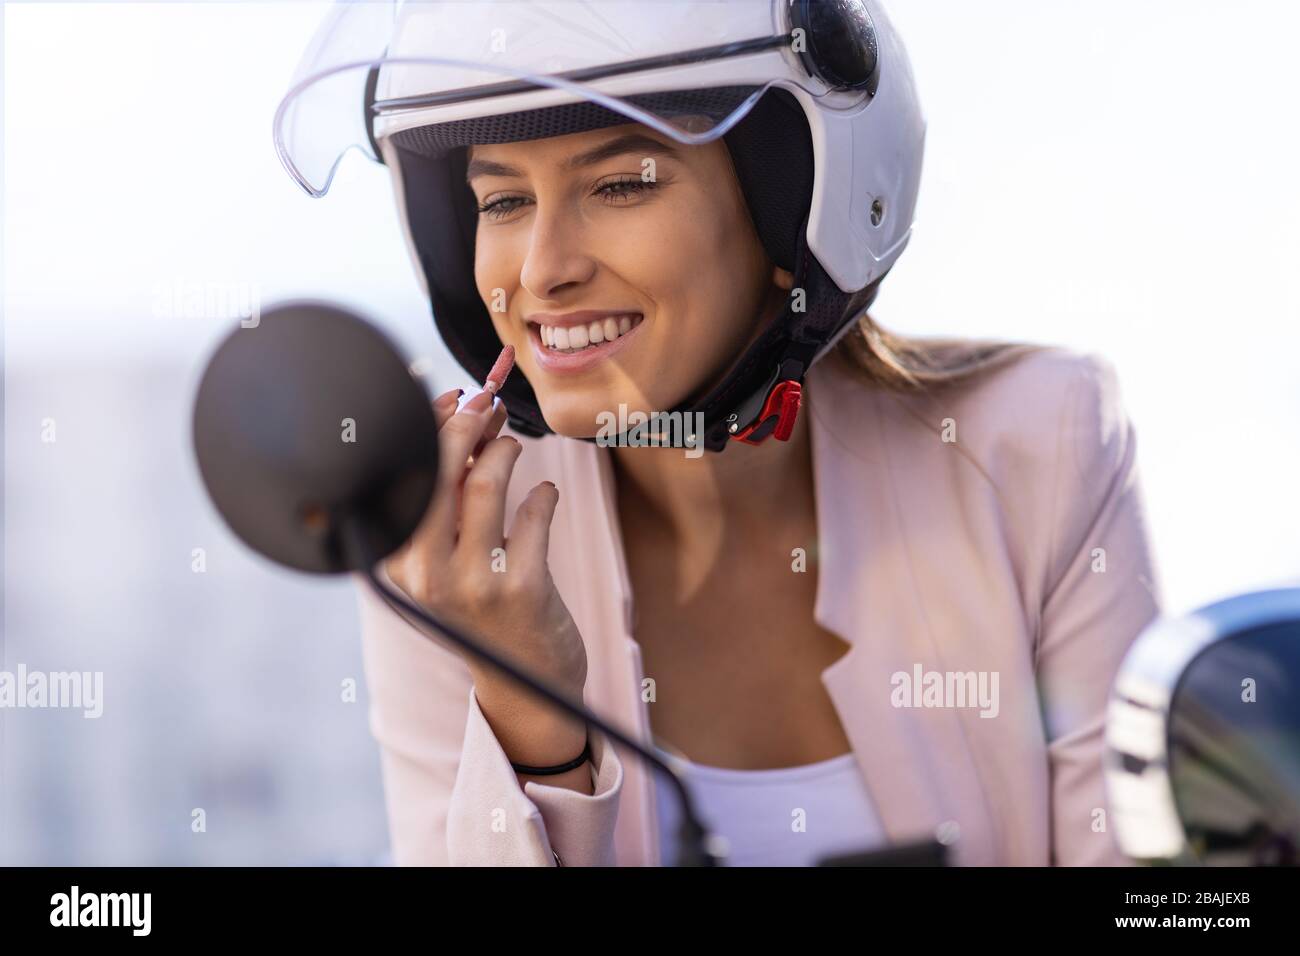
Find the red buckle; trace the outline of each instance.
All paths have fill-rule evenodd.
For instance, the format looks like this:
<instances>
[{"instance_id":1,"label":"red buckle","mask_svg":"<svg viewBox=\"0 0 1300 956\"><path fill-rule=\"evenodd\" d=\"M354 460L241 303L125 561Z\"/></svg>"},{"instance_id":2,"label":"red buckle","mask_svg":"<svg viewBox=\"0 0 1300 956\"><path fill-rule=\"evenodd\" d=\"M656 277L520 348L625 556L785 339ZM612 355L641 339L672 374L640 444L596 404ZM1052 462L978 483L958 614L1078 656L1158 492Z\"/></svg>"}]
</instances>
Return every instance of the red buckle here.
<instances>
[{"instance_id":1,"label":"red buckle","mask_svg":"<svg viewBox=\"0 0 1300 956\"><path fill-rule=\"evenodd\" d=\"M776 384L769 393L759 414L752 424L731 438L756 446L771 436L784 442L791 436L801 403L801 384L793 380L785 380ZM777 421L771 432L756 440L748 437L773 416L777 416Z\"/></svg>"}]
</instances>

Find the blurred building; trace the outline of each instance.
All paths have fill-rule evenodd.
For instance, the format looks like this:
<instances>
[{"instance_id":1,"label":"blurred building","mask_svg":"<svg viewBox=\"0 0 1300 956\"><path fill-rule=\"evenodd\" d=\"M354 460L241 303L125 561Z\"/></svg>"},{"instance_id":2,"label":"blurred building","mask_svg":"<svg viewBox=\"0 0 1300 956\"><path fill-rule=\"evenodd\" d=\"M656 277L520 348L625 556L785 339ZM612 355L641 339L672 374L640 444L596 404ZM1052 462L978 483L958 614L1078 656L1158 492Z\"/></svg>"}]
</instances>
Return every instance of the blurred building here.
<instances>
[{"instance_id":1,"label":"blurred building","mask_svg":"<svg viewBox=\"0 0 1300 956\"><path fill-rule=\"evenodd\" d=\"M18 368L10 361L5 381L5 670L103 671L103 715L89 720L78 710L2 709L3 816L0 820L0 863L38 865L245 864L384 863L387 841L377 751L367 729L355 590L350 581L290 573L249 552L222 524L203 492L190 444L190 408L201 366L44 363ZM206 832L194 832L195 810L202 810ZM343 700L348 680L355 681L355 703ZM206 570L196 571L196 549L202 549Z\"/></svg>"}]
</instances>

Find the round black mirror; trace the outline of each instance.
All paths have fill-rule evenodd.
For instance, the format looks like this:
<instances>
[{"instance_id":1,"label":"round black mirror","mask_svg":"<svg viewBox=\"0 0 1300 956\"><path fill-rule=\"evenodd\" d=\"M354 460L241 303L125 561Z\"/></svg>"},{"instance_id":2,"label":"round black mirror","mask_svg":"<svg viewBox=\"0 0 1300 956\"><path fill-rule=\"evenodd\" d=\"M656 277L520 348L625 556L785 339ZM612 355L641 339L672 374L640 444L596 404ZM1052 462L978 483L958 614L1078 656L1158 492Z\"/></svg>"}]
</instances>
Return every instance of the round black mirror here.
<instances>
[{"instance_id":1,"label":"round black mirror","mask_svg":"<svg viewBox=\"0 0 1300 956\"><path fill-rule=\"evenodd\" d=\"M205 369L194 404L192 437L200 474L213 503L237 537L254 550L285 566L310 573L338 573L361 570L365 560L351 551L344 531L349 521L361 530L366 555L379 561L410 538L425 513L435 489L438 463L437 428L430 402L387 337L363 318L327 303L304 301L281 304L264 312L257 326L235 328L220 344Z\"/></svg>"}]
</instances>

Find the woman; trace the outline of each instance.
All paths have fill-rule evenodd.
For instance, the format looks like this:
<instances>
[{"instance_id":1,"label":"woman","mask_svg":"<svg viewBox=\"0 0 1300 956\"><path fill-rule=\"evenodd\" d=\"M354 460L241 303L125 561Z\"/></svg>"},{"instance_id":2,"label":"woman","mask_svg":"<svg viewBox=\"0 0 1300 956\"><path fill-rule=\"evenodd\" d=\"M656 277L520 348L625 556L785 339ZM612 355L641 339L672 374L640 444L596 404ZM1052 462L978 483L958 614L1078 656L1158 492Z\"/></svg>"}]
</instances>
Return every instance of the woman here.
<instances>
[{"instance_id":1,"label":"woman","mask_svg":"<svg viewBox=\"0 0 1300 956\"><path fill-rule=\"evenodd\" d=\"M814 47L812 58L776 48L777 69L809 76L762 86L744 105L638 99L651 115L605 101L510 115L494 128L460 119L398 120L374 131L376 149L391 169L403 223L445 342L477 379L502 345L514 346L518 367L496 403L487 391L459 407L455 390L434 401L443 457L442 488L416 536L381 566L390 581L435 613L467 629L676 761L733 863L796 865L893 843L939 838L957 864L1121 864L1107 825L1101 758L1106 695L1122 655L1159 606L1135 468L1133 435L1105 360L1044 346L906 339L883 331L865 311L909 235L924 131L902 48L878 3L857 4L862 17L828 27L798 4L775 5ZM636 758L477 662L423 636L363 589L363 644L397 863L657 866L674 862L675 809L670 795ZM672 448L593 441L603 420L628 412L686 411L682 439ZM825 133L835 120L807 90L814 81L868 102L847 139ZM380 82L374 113L414 104ZM726 127L727 133L687 143L687 131Z\"/></svg>"}]
</instances>

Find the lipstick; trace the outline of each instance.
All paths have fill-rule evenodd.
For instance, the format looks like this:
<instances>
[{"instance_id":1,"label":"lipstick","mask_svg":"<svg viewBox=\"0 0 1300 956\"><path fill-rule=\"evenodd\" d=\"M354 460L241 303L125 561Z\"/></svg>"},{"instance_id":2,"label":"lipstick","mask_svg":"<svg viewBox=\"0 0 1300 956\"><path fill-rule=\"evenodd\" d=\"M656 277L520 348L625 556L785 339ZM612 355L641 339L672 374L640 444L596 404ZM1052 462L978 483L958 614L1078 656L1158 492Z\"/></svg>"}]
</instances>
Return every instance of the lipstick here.
<instances>
[{"instance_id":1,"label":"lipstick","mask_svg":"<svg viewBox=\"0 0 1300 956\"><path fill-rule=\"evenodd\" d=\"M515 363L515 351L513 345L505 345L489 372L482 389L497 393L504 384Z\"/></svg>"},{"instance_id":2,"label":"lipstick","mask_svg":"<svg viewBox=\"0 0 1300 956\"><path fill-rule=\"evenodd\" d=\"M491 368L479 392L472 395L466 394L462 395L458 404L458 411L479 394L486 391L494 395L492 404L493 412L501 406L501 401L497 394L504 385L514 365L515 359L515 350L513 345L505 345Z\"/></svg>"}]
</instances>

